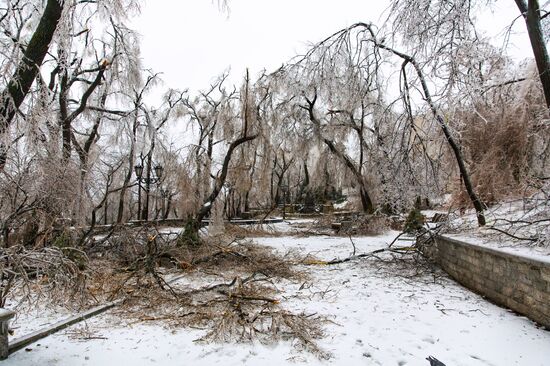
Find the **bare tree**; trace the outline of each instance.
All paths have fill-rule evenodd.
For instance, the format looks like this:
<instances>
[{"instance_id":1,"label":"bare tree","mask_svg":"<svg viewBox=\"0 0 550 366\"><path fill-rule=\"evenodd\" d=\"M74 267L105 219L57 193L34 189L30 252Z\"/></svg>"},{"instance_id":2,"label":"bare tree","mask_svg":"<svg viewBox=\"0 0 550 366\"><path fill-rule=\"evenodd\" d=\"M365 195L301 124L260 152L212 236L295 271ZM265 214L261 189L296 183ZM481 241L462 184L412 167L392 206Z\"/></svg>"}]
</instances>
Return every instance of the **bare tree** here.
<instances>
[{"instance_id":1,"label":"bare tree","mask_svg":"<svg viewBox=\"0 0 550 366\"><path fill-rule=\"evenodd\" d=\"M190 112L190 116L193 121L199 124L200 139L197 148L202 149L202 142L206 143L207 158L211 160L214 155L213 147L224 141L232 140L225 151L221 167L212 177L213 182L209 192L196 212L190 217L183 236L184 240L190 244L198 244L198 233L203 219L207 217L211 211L212 206L222 190L228 176L233 155L242 145L253 140L258 137L258 119L253 117L247 111L255 107L248 104L252 102L248 94L250 90L248 86L249 81L246 77L243 97L239 105L234 104L238 101L235 91L227 93L223 86L224 76L205 93L204 92L192 103L188 100L184 102ZM211 96L214 90L219 90L219 98L217 101ZM219 133L221 140L213 141ZM216 126L223 128L217 131ZM213 174L208 170L206 174Z\"/></svg>"},{"instance_id":2,"label":"bare tree","mask_svg":"<svg viewBox=\"0 0 550 366\"><path fill-rule=\"evenodd\" d=\"M466 47L475 48L479 37L476 31L473 16L478 12L494 1L455 0L449 1L413 0L397 0L392 3L389 13L390 26L414 49L421 48L426 58L418 62L430 62L438 67L450 68L449 73L458 71L452 62L448 62L450 57L455 57L461 48ZM547 49L546 40L547 35L544 34L543 20L547 17L548 11L542 8L538 0L514 0L520 14L519 18L524 19L538 70L538 75L543 88L546 104L550 109L550 60ZM442 60L447 58L447 62Z\"/></svg>"},{"instance_id":3,"label":"bare tree","mask_svg":"<svg viewBox=\"0 0 550 366\"><path fill-rule=\"evenodd\" d=\"M538 70L539 76L543 89L547 107L550 108L550 59L548 54L547 45L542 25L542 19L548 15L548 12L544 11L541 8L538 0L528 0L528 3L524 0L514 0L523 18L524 18Z\"/></svg>"},{"instance_id":4,"label":"bare tree","mask_svg":"<svg viewBox=\"0 0 550 366\"><path fill-rule=\"evenodd\" d=\"M41 17L38 25L29 42L25 48L12 77L5 88L0 95L0 136L5 134L28 93L38 73L49 48L63 10L64 0L48 0ZM6 162L7 148L4 143L0 143L0 171L3 170ZM4 11L2 18L2 22L8 17L12 9L8 7ZM14 42L21 42L18 38Z\"/></svg>"},{"instance_id":5,"label":"bare tree","mask_svg":"<svg viewBox=\"0 0 550 366\"><path fill-rule=\"evenodd\" d=\"M386 103L381 92L383 69L388 61L386 56L392 56L401 59L400 80L404 90L398 99L405 107L405 111L412 111L411 100L411 91L418 87L421 93L421 98L426 101L430 112L440 128L453 154L467 193L477 213L479 224L484 226L485 220L483 213L484 205L474 190L461 148L444 118L443 114L433 98L423 68L415 58L386 44L384 40L380 40L372 24L358 23L333 34L313 47L307 54L292 64L289 69L278 72L286 78L294 72L295 78L308 80L310 90L314 91L313 97L304 96L307 104L301 107L306 111L315 131L320 138L353 174L360 189L364 209L370 213L375 209L362 172L364 161L364 152L380 151L378 158L386 156L390 160L388 147L398 142L403 148L400 153L405 161L410 161L407 147L403 145L405 138L388 140L382 135L380 126L392 119L391 104ZM339 147L337 142L324 136L322 132L332 124L339 127L344 126L357 133L357 147L359 164L354 163L352 157ZM316 114L315 110L319 95L318 88L328 85L321 90L327 97L321 102L327 111L327 118L323 122ZM338 86L342 79L347 89L352 91L342 105L338 106L338 98L345 93L343 88ZM378 177L385 186L389 183L387 175ZM407 77L408 66L412 67L415 78ZM394 169L400 169L402 164L390 165ZM369 115L373 116L367 124L365 118ZM371 137L367 140L364 133L368 131ZM378 166L375 170L380 174L383 170ZM354 95L353 90L359 90L359 95ZM416 128L412 119L410 128ZM346 140L345 135L340 135L340 139ZM354 85L365 85L356 89ZM409 170L413 176L415 171ZM333 88L336 92L331 94Z\"/></svg>"},{"instance_id":6,"label":"bare tree","mask_svg":"<svg viewBox=\"0 0 550 366\"><path fill-rule=\"evenodd\" d=\"M158 77L158 74L149 74L143 85L138 89L134 89L132 98L133 110L130 121L128 121L129 145L129 150L127 162L127 167L119 197L117 218L116 222L120 224L123 222L124 218L126 194L131 185L131 181L134 169L136 150L136 143L139 124L142 117L140 113L143 105L143 100L150 87L155 83Z\"/></svg>"},{"instance_id":7,"label":"bare tree","mask_svg":"<svg viewBox=\"0 0 550 366\"><path fill-rule=\"evenodd\" d=\"M352 125L359 135L359 144L358 148L360 152L359 162L356 164L350 156L344 152L342 148L339 148L335 142L323 136L320 137L332 153L339 158L352 173L355 178L358 185L363 211L367 213L373 213L375 209L374 204L370 195L365 178L362 172L363 168L364 150L365 142L363 138L364 119L361 120L361 125L357 125L352 113L350 116ZM317 95L315 95L311 100L306 97L305 98L307 104L302 108L307 110L310 120L314 125L316 130L321 131L321 122L316 116L314 110L317 99ZM333 111L332 113L338 113Z\"/></svg>"}]
</instances>

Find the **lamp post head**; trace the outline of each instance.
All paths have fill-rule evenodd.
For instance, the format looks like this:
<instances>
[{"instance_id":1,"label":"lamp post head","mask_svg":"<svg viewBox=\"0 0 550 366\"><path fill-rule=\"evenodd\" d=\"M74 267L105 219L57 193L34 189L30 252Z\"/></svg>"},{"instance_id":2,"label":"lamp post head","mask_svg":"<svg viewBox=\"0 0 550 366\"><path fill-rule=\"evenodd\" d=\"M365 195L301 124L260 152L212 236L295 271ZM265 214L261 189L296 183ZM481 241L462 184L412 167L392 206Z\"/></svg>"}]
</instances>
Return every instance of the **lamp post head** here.
<instances>
[{"instance_id":1,"label":"lamp post head","mask_svg":"<svg viewBox=\"0 0 550 366\"><path fill-rule=\"evenodd\" d=\"M136 165L135 164L134 168L136 176L139 179L141 179L143 171L143 166L140 164Z\"/></svg>"},{"instance_id":2,"label":"lamp post head","mask_svg":"<svg viewBox=\"0 0 550 366\"><path fill-rule=\"evenodd\" d=\"M162 165L158 164L154 167L155 174L159 180L161 179L163 174L164 168Z\"/></svg>"}]
</instances>

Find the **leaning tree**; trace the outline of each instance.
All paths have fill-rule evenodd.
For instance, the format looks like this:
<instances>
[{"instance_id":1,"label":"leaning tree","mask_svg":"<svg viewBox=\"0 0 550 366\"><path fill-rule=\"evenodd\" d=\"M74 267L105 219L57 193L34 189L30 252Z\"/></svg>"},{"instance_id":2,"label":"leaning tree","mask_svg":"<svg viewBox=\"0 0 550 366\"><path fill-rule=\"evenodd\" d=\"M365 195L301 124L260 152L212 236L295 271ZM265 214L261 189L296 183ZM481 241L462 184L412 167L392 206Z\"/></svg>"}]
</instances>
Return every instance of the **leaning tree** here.
<instances>
[{"instance_id":1,"label":"leaning tree","mask_svg":"<svg viewBox=\"0 0 550 366\"><path fill-rule=\"evenodd\" d=\"M210 214L213 205L224 188L233 160L234 155L247 143L256 139L260 132L261 123L254 113L246 112L255 110L254 101L250 96L249 79L245 79L244 86L240 92L226 88L224 84L227 76L221 76L207 91L201 92L193 99L189 98L182 101L188 111L188 115L192 124L198 125L199 135L198 144L193 144L190 156L195 159L197 179L195 181L197 185L198 204L195 210L189 217L184 232L181 237L182 243L195 245L200 242L198 234L203 220Z\"/></svg>"},{"instance_id":2,"label":"leaning tree","mask_svg":"<svg viewBox=\"0 0 550 366\"><path fill-rule=\"evenodd\" d=\"M444 113L445 107L441 105L432 93L435 84L439 91L439 85L429 78L429 66L419 61L415 56L390 45L372 24L364 23L357 23L333 34L312 47L306 54L291 65L290 72L284 70L279 72L284 76L308 82L302 92L305 103L299 107L305 110L314 130L319 137L329 148L353 173L361 189L363 205L366 211L373 211L372 199L364 177L360 170L362 166L354 162L350 153L345 153L343 147L347 139L343 136L331 139L327 137L326 132L345 126L351 131L357 132L357 150L361 159L363 146L370 152L375 145L381 153L382 157L391 155L387 147L396 143L402 147L398 150L404 162L411 163L407 138L387 140L380 127L395 124L391 121L399 110L391 110L398 101L401 105L400 110L409 124L409 134L418 137L415 115L420 116L428 115L422 110L422 100L426 103L427 111L439 127L453 155L469 198L476 211L479 224L485 225L484 204L475 191L459 141L450 127ZM394 102L389 103L384 92L392 80L392 70L397 62L400 89ZM386 164L393 170L400 171L402 164ZM395 179L390 182L382 177L384 185L397 183ZM444 84L443 90L452 89L452 84ZM345 84L346 88L333 86L337 83ZM414 175L414 171L410 164L407 170ZM425 157L429 158L429 153L425 150ZM319 95L323 96L324 100L319 101ZM342 101L342 95L347 95ZM374 171L382 172L380 168ZM368 138L363 134L368 133Z\"/></svg>"},{"instance_id":3,"label":"leaning tree","mask_svg":"<svg viewBox=\"0 0 550 366\"><path fill-rule=\"evenodd\" d=\"M394 0L390 8L387 25L391 30L391 34L397 36L398 41L417 51L415 56L419 62L427 61L438 70L448 68L453 71L458 71L452 61L461 51L465 47L477 47L477 43L481 38L476 29L476 21L475 16L483 10L487 10L491 3L496 3L496 0L453 0L449 1L435 0ZM542 85L547 107L550 108L550 60L547 48L548 26L546 25L548 14L548 1L542 7L538 0L514 0L520 14L514 21L520 18L524 20L538 71L538 77Z\"/></svg>"}]
</instances>

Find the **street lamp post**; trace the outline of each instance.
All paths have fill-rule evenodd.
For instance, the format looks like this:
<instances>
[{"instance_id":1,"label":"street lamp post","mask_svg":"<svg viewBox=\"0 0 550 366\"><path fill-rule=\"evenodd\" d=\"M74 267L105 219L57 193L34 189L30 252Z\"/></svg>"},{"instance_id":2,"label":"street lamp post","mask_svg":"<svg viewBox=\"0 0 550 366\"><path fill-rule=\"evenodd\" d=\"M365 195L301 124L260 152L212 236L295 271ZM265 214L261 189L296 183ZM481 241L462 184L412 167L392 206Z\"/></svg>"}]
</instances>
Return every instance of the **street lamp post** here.
<instances>
[{"instance_id":1,"label":"street lamp post","mask_svg":"<svg viewBox=\"0 0 550 366\"><path fill-rule=\"evenodd\" d=\"M139 165L134 166L134 168L138 184L138 212L137 219L140 220L141 218L141 182L143 170L143 166L141 164L137 164Z\"/></svg>"},{"instance_id":2,"label":"street lamp post","mask_svg":"<svg viewBox=\"0 0 550 366\"><path fill-rule=\"evenodd\" d=\"M284 184L281 187L281 188L283 192L283 220L287 219L286 218L286 203L287 197L288 185Z\"/></svg>"},{"instance_id":3,"label":"street lamp post","mask_svg":"<svg viewBox=\"0 0 550 366\"><path fill-rule=\"evenodd\" d=\"M135 172L138 184L138 220L141 220L148 221L149 201L150 184L160 184L164 169L162 165L156 164L153 169L156 176L154 177L151 176L151 159L148 159L146 173L147 171L147 176L143 178L143 165L139 164L134 167ZM145 185L146 199L142 211L141 202L141 195L142 183L146 184Z\"/></svg>"},{"instance_id":4,"label":"street lamp post","mask_svg":"<svg viewBox=\"0 0 550 366\"><path fill-rule=\"evenodd\" d=\"M166 200L169 194L169 191L164 189L162 189L160 190L162 202L161 203L161 217L162 219L166 219L167 215L166 214Z\"/></svg>"}]
</instances>

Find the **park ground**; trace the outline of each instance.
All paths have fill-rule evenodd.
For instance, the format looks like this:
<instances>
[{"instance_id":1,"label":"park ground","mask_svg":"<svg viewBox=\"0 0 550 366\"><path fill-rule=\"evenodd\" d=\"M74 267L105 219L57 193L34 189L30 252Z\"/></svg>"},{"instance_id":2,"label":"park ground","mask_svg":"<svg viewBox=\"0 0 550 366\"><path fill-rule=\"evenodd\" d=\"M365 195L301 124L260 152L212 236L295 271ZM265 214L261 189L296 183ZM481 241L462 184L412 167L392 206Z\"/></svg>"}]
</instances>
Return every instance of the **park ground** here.
<instances>
[{"instance_id":1,"label":"park ground","mask_svg":"<svg viewBox=\"0 0 550 366\"><path fill-rule=\"evenodd\" d=\"M319 235L291 235L292 222L275 225L277 235L253 238L258 245L270 247L282 254L289 251L318 258L318 264L310 263L298 266L309 275L306 281L280 281L275 284L283 307L289 310L320 317L325 335L317 341L318 352L310 352L292 339L265 344L257 342L196 342L204 333L205 329L173 328L160 321L136 321L125 318L116 308L44 339L11 355L4 365L96 365L119 364L146 365L211 365L215 364L232 365L244 364L257 365L307 364L372 365L428 365L427 357L432 355L449 366L468 365L520 365L539 366L548 365L550 358L550 334L526 318L491 303L456 283L435 267L418 266L387 254L334 265L324 265L324 261L349 257L353 249L350 238ZM20 315L14 324L15 331L21 335L65 315L49 309ZM399 232L390 231L382 235L353 238L356 254L365 253L387 246ZM205 282L207 278L185 278L185 284Z\"/></svg>"}]
</instances>

